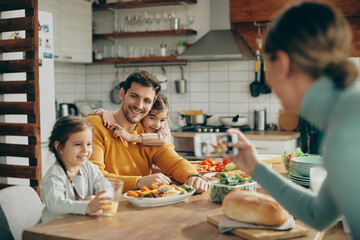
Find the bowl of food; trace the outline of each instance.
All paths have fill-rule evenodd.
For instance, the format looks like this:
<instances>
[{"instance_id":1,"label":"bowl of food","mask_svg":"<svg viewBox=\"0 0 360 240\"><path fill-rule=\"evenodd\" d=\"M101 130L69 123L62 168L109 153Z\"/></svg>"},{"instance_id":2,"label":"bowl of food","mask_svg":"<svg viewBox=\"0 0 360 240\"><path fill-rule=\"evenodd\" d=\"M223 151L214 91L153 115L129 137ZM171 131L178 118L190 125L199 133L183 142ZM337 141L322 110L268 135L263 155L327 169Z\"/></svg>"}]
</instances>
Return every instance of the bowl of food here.
<instances>
[{"instance_id":1,"label":"bowl of food","mask_svg":"<svg viewBox=\"0 0 360 240\"><path fill-rule=\"evenodd\" d=\"M286 150L281 157L283 164L288 173L290 173L293 169L291 165L291 162L292 158L297 157L304 157L311 156L307 153L303 153L301 149L298 146L293 153L288 154Z\"/></svg>"},{"instance_id":2,"label":"bowl of food","mask_svg":"<svg viewBox=\"0 0 360 240\"><path fill-rule=\"evenodd\" d=\"M244 178L238 175L234 176L235 175L227 175L224 173L220 173L218 176L218 180L212 181L209 182L210 192L210 199L214 202L218 203L222 203L223 200L226 195L230 192L237 189L243 189L256 192L257 182L253 181L252 177L248 178Z\"/></svg>"}]
</instances>

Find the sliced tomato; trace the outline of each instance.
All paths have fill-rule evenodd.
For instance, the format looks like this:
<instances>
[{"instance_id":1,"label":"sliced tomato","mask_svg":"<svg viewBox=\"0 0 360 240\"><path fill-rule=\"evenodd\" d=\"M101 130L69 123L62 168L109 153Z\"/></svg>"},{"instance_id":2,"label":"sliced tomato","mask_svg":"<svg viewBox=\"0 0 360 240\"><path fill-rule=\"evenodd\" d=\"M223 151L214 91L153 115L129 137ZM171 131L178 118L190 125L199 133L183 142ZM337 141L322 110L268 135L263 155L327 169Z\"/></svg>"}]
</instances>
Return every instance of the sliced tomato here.
<instances>
[{"instance_id":1,"label":"sliced tomato","mask_svg":"<svg viewBox=\"0 0 360 240\"><path fill-rule=\"evenodd\" d=\"M208 161L211 165L215 165L214 164L216 161L215 160L211 158L208 158L203 161Z\"/></svg>"},{"instance_id":2,"label":"sliced tomato","mask_svg":"<svg viewBox=\"0 0 360 240\"><path fill-rule=\"evenodd\" d=\"M223 159L223 164L227 165L227 164L232 162L224 158Z\"/></svg>"},{"instance_id":3,"label":"sliced tomato","mask_svg":"<svg viewBox=\"0 0 360 240\"><path fill-rule=\"evenodd\" d=\"M294 153L290 153L292 154L288 154L289 159L292 159L294 157Z\"/></svg>"},{"instance_id":4,"label":"sliced tomato","mask_svg":"<svg viewBox=\"0 0 360 240\"><path fill-rule=\"evenodd\" d=\"M202 161L201 164L202 165L206 165L210 166L212 164L208 161L206 160L208 159L206 159Z\"/></svg>"}]
</instances>

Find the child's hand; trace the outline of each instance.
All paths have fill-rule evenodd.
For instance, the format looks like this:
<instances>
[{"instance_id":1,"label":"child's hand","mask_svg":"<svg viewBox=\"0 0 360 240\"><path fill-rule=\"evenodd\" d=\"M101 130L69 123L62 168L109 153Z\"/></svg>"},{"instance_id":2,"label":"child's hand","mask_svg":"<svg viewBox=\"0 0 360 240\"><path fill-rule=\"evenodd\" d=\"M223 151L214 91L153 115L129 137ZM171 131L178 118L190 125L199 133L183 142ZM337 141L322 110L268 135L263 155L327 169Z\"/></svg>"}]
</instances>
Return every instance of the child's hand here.
<instances>
[{"instance_id":1,"label":"child's hand","mask_svg":"<svg viewBox=\"0 0 360 240\"><path fill-rule=\"evenodd\" d=\"M113 135L113 137L117 138L121 138L127 141L128 142L136 142L136 138L135 140L136 135L134 134L132 134L128 132L123 128L120 125L118 128L114 130Z\"/></svg>"},{"instance_id":2,"label":"child's hand","mask_svg":"<svg viewBox=\"0 0 360 240\"><path fill-rule=\"evenodd\" d=\"M91 199L86 210L86 214L91 215L98 215L100 210L101 210L104 205L109 204L105 201L110 200L112 200L112 197L103 197L102 194L103 194L107 191L105 189L104 191L100 191L92 200ZM93 196L89 196L90 198Z\"/></svg>"},{"instance_id":3,"label":"child's hand","mask_svg":"<svg viewBox=\"0 0 360 240\"><path fill-rule=\"evenodd\" d=\"M90 195L92 196L89 196L83 199L83 201L91 201L97 196L93 195Z\"/></svg>"}]
</instances>

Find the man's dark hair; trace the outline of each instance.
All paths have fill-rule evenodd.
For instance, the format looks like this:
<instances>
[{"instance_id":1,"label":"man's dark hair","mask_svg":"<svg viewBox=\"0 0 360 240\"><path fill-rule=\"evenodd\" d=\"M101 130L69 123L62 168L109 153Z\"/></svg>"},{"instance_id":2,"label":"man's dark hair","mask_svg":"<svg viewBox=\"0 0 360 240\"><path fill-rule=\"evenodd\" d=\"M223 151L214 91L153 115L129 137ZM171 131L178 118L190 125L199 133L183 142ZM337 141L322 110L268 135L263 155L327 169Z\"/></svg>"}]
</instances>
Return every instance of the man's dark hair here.
<instances>
[{"instance_id":1,"label":"man's dark hair","mask_svg":"<svg viewBox=\"0 0 360 240\"><path fill-rule=\"evenodd\" d=\"M136 82L144 86L151 87L155 89L156 95L157 96L161 89L160 83L158 81L153 75L146 71L142 70L140 71L136 71L130 74L127 78L123 86L123 88L125 92L126 93L129 88L130 90L132 82Z\"/></svg>"}]
</instances>

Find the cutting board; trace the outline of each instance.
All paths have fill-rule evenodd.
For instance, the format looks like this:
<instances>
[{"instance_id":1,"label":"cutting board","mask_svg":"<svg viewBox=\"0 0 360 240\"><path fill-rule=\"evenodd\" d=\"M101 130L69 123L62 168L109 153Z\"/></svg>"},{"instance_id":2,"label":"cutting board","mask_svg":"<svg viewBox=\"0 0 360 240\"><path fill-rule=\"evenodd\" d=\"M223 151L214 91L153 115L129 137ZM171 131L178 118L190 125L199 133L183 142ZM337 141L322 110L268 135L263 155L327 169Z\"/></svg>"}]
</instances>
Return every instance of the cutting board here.
<instances>
[{"instance_id":1,"label":"cutting board","mask_svg":"<svg viewBox=\"0 0 360 240\"><path fill-rule=\"evenodd\" d=\"M298 237L306 235L308 231L305 227L299 226L297 223L294 228L290 230L286 231L264 230L266 229L241 229L239 228L232 231L231 232L236 235L244 238L252 240L253 239L269 239L267 240L276 239L285 239ZM218 213L216 214L209 215L208 214L207 219L208 222L217 226L223 216L223 213Z\"/></svg>"}]
</instances>

